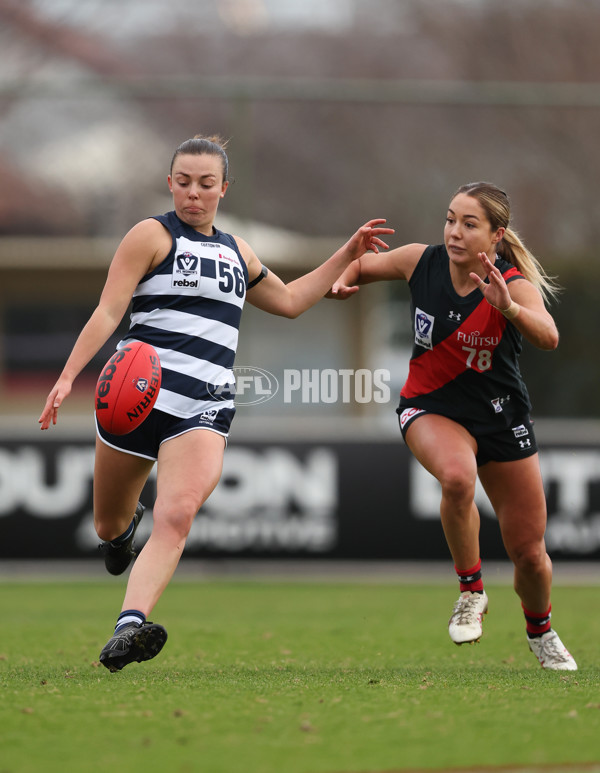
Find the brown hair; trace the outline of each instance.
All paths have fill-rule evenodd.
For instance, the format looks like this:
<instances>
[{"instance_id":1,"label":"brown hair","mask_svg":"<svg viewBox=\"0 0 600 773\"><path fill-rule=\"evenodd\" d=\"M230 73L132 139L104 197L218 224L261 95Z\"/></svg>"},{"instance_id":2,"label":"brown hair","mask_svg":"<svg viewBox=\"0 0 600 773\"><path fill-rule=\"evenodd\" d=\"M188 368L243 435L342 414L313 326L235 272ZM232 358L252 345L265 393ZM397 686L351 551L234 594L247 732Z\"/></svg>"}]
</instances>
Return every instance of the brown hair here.
<instances>
[{"instance_id":1,"label":"brown hair","mask_svg":"<svg viewBox=\"0 0 600 773\"><path fill-rule=\"evenodd\" d=\"M561 288L555 281L555 277L548 276L539 262L524 244L515 230L510 227L510 202L507 194L491 182L473 182L461 186L455 193L452 198L461 193L475 198L481 206L486 214L491 227L494 231L502 227L505 231L502 240L498 243L497 253L516 267L526 279L539 289L545 301L556 298Z\"/></svg>"},{"instance_id":2,"label":"brown hair","mask_svg":"<svg viewBox=\"0 0 600 773\"><path fill-rule=\"evenodd\" d=\"M223 139L217 135L208 136L196 135L194 137L183 142L176 149L171 162L170 171L172 173L173 166L177 157L181 155L213 155L221 157L224 183L228 180L229 164L228 158L225 150L229 141Z\"/></svg>"}]
</instances>

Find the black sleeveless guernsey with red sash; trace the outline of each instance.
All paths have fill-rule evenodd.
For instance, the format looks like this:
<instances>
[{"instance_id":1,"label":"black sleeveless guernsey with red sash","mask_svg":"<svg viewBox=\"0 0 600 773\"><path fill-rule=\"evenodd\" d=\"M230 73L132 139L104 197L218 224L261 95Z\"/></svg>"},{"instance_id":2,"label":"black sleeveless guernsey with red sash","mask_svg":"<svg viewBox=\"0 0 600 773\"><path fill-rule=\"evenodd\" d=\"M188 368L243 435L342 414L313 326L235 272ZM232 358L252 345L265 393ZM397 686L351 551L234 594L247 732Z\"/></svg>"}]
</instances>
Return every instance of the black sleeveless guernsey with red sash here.
<instances>
[{"instance_id":1,"label":"black sleeveless guernsey with red sash","mask_svg":"<svg viewBox=\"0 0 600 773\"><path fill-rule=\"evenodd\" d=\"M448 255L444 245L426 247L409 281L414 339L408 377L401 391L398 413L410 406L446 416L463 424L476 434L493 433L510 426L515 420L528 414L531 406L527 390L519 369L518 360L522 347L522 335L497 309L490 305L477 287L464 298L455 292L450 276ZM507 283L524 277L514 265L497 256L495 263Z\"/></svg>"}]
</instances>

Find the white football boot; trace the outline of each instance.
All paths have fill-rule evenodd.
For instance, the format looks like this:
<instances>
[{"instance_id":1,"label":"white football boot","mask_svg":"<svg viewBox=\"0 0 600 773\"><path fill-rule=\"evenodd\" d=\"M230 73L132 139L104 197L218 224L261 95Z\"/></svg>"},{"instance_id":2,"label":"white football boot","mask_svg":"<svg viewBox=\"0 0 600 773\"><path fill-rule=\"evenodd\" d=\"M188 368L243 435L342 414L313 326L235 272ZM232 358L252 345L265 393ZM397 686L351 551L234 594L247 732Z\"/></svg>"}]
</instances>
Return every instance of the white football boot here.
<instances>
[{"instance_id":1,"label":"white football boot","mask_svg":"<svg viewBox=\"0 0 600 773\"><path fill-rule=\"evenodd\" d=\"M540 637L530 638L528 635L527 639L530 650L534 653L543 668L551 670L564 670L573 671L577 670L577 665L574 659L563 644L558 635L555 631L551 629Z\"/></svg>"},{"instance_id":2,"label":"white football boot","mask_svg":"<svg viewBox=\"0 0 600 773\"><path fill-rule=\"evenodd\" d=\"M449 636L456 645L478 642L482 634L482 616L488 612L488 598L486 592L482 593L463 591L455 604L449 623Z\"/></svg>"}]
</instances>

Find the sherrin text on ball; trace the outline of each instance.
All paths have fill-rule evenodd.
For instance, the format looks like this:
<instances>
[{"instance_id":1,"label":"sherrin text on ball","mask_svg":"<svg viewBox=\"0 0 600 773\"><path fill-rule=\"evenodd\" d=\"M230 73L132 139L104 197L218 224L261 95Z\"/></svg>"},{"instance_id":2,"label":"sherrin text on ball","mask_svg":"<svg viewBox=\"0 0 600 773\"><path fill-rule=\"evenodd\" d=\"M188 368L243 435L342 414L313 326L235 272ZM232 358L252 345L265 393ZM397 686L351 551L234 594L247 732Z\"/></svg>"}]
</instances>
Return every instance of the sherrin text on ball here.
<instances>
[{"instance_id":1,"label":"sherrin text on ball","mask_svg":"<svg viewBox=\"0 0 600 773\"><path fill-rule=\"evenodd\" d=\"M141 424L150 412L158 396L161 382L161 369L159 357L153 347L146 343L135 341L125 345L112 355L102 370L96 386L95 403L96 415L99 423L106 431L116 435L123 435L130 432Z\"/></svg>"}]
</instances>

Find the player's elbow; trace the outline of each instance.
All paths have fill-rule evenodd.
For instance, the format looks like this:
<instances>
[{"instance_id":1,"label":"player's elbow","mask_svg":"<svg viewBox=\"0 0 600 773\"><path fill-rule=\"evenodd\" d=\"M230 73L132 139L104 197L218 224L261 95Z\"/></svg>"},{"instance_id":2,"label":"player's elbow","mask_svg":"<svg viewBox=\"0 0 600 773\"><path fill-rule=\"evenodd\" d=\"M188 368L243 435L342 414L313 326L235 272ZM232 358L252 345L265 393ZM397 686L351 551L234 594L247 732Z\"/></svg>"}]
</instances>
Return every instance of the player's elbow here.
<instances>
[{"instance_id":1,"label":"player's elbow","mask_svg":"<svg viewBox=\"0 0 600 773\"><path fill-rule=\"evenodd\" d=\"M303 309L299 309L290 304L284 304L278 303L278 304L265 307L261 307L265 311L273 315L289 319L297 319L303 311Z\"/></svg>"},{"instance_id":2,"label":"player's elbow","mask_svg":"<svg viewBox=\"0 0 600 773\"><path fill-rule=\"evenodd\" d=\"M544 335L540 336L537 342L537 347L543 350L549 351L553 351L558 347L559 341L559 334L556 328L545 331Z\"/></svg>"},{"instance_id":3,"label":"player's elbow","mask_svg":"<svg viewBox=\"0 0 600 773\"><path fill-rule=\"evenodd\" d=\"M554 350L558 347L559 341L560 336L557 328L555 324L552 324L549 328L547 334L547 344L546 348L549 350Z\"/></svg>"},{"instance_id":4,"label":"player's elbow","mask_svg":"<svg viewBox=\"0 0 600 773\"><path fill-rule=\"evenodd\" d=\"M313 303L306 303L305 299L291 292L289 292L280 299L279 308L277 312L280 316L290 319L296 319Z\"/></svg>"}]
</instances>

